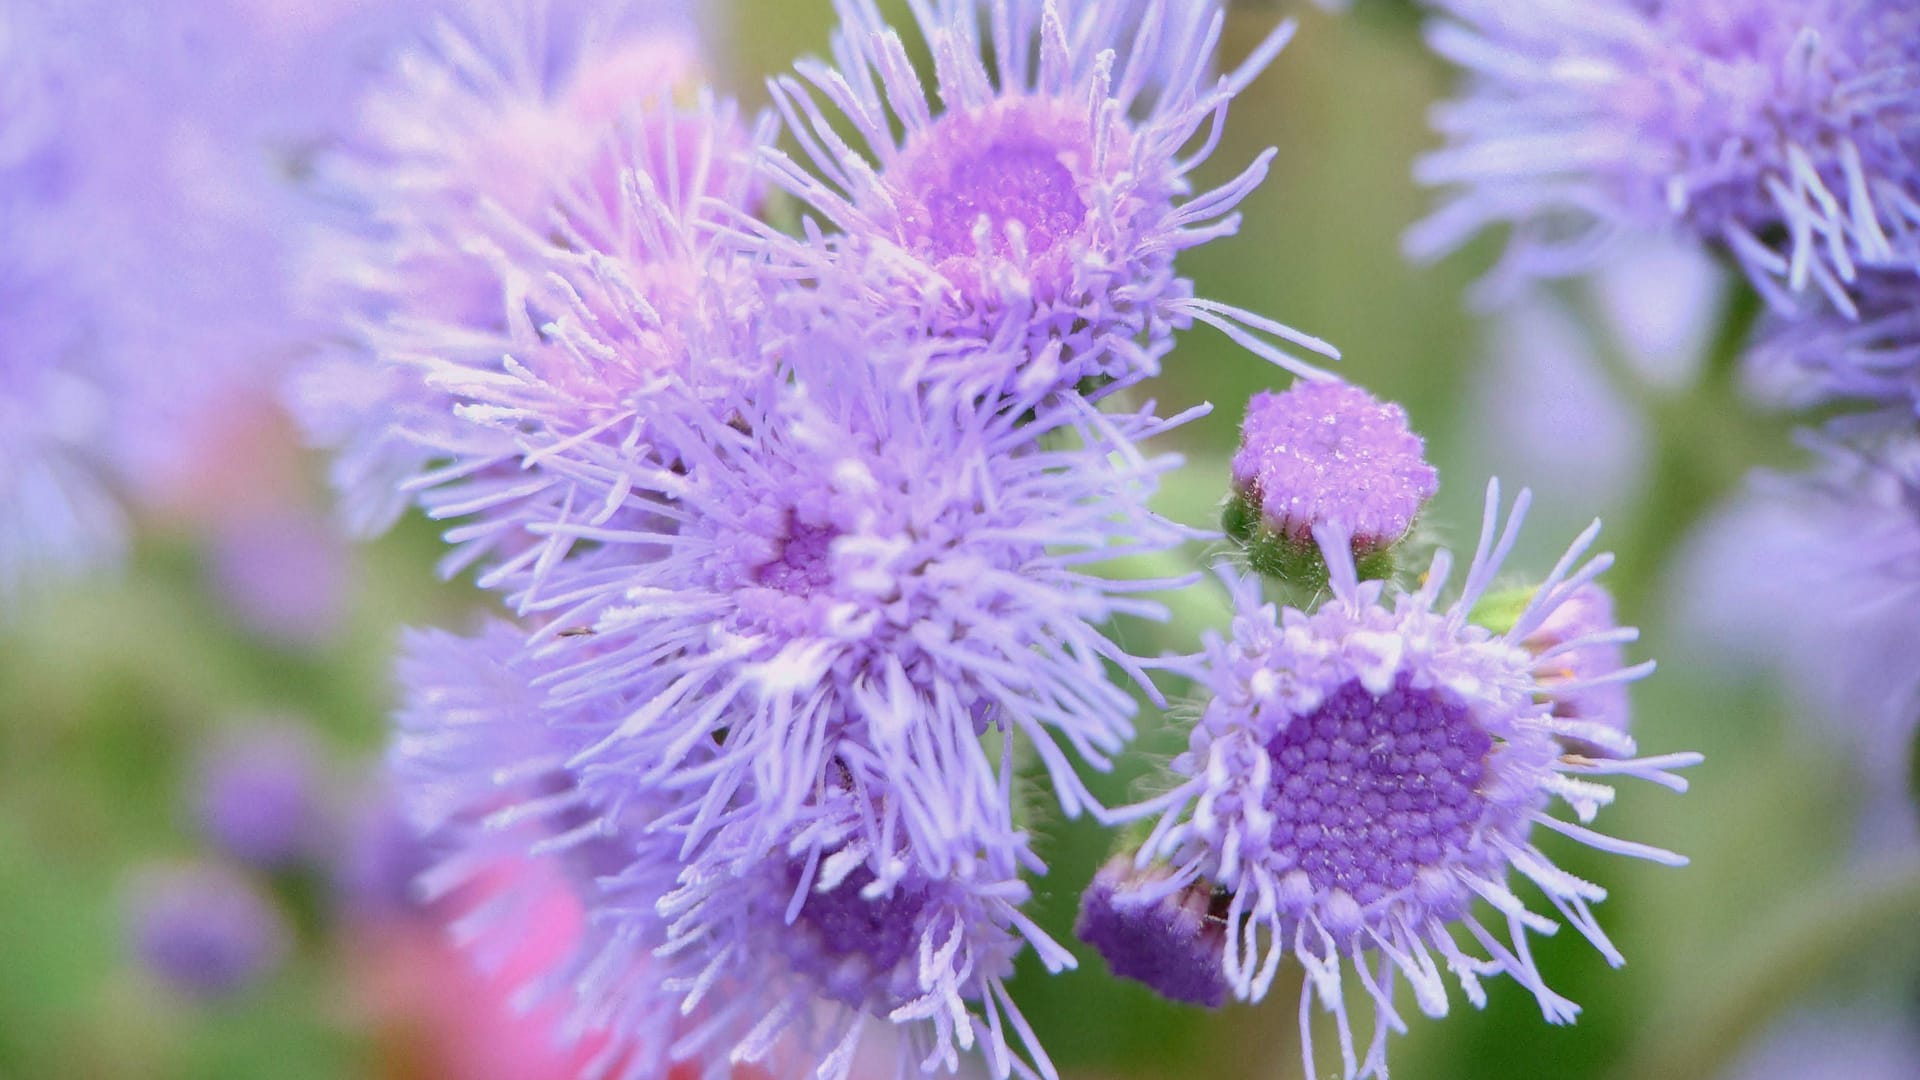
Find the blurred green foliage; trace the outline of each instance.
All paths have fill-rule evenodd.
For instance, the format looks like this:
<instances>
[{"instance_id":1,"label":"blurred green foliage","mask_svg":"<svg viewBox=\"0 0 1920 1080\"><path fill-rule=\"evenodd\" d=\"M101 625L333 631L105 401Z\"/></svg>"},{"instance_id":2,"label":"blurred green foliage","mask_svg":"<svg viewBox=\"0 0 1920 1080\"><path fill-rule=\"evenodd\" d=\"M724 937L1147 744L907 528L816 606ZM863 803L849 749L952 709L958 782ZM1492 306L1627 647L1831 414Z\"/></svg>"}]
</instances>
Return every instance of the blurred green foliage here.
<instances>
[{"instance_id":1,"label":"blurred green foliage","mask_svg":"<svg viewBox=\"0 0 1920 1080\"><path fill-rule=\"evenodd\" d=\"M194 1008L160 999L122 956L116 889L133 864L194 851L181 809L185 767L210 732L260 713L294 713L315 725L344 764L378 752L389 697L388 656L400 624L462 625L474 603L467 586L433 581L434 530L418 520L359 555L348 631L321 652L282 651L250 640L209 597L190 537L149 536L124 574L39 598L0 633L0 1078L369 1076L377 1066L340 1001L334 960L313 944L260 995L231 1007ZM1667 399L1651 418L1660 448L1641 495L1666 491L1653 517L1627 508L1613 583L1663 668L1636 696L1642 745L1707 753L1690 796L1630 788L1607 814L1609 830L1692 854L1685 871L1638 865L1548 837L1543 844L1562 865L1611 889L1600 916L1631 964L1616 972L1570 930L1535 946L1551 983L1586 1008L1578 1027L1549 1029L1522 988L1496 980L1484 1015L1455 997L1452 1019L1427 1022L1405 1003L1413 1031L1394 1048L1395 1075L1418 1080L1707 1076L1715 1056L1641 1056L1714 1021L1740 1036L1799 994L1881 994L1915 966L1913 932L1847 940L1785 971L1753 970L1788 926L1814 922L1852 894L1834 879L1846 862L1855 796L1845 762L1792 716L1792 705L1767 677L1700 666L1668 622L1687 585L1667 578L1668 560L1693 518L1738 486L1758 457L1785 455L1781 422L1751 415L1722 384ZM1483 330L1461 297L1480 259L1471 254L1425 270L1400 258L1399 235L1430 201L1409 179L1410 160L1431 142L1423 114L1448 75L1420 46L1409 4L1362 2L1359 17L1341 20L1304 8L1300 37L1236 105L1228 139L1201 178L1221 181L1267 144L1282 148L1270 181L1246 206L1242 235L1200 251L1186 265L1206 293L1277 317L1341 345L1340 373L1406 405L1441 467L1446 487L1430 515L1456 541L1477 529L1481 488L1469 392L1483 359ZM1283 984L1265 1005L1213 1014L1164 1004L1081 950L1082 969L1052 980L1030 964L1012 987L1059 1065L1076 1078L1296 1077L1295 995ZM1188 465L1167 487L1166 511L1190 524L1213 525L1244 400L1282 377L1202 328L1187 336L1157 389L1169 410L1212 400L1218 411L1177 436ZM827 0L741 0L723 66L743 94L764 101L757 78L826 43ZM1079 893L1112 840L1085 820L1037 824L1052 874L1038 885L1040 923L1067 941ZM1542 496L1520 564L1540 568L1594 509L1584 496L1518 460L1501 468ZM1115 801L1182 744L1178 720L1150 722L1137 752L1095 790ZM1213 600L1188 597L1171 629L1128 627L1168 649L1191 649L1196 628L1219 621ZM1244 53L1284 4L1239 4L1228 28L1229 59ZM1779 980L1751 1016L1714 1014L1753 981ZM1676 500L1674 462L1684 463L1686 486Z\"/></svg>"}]
</instances>

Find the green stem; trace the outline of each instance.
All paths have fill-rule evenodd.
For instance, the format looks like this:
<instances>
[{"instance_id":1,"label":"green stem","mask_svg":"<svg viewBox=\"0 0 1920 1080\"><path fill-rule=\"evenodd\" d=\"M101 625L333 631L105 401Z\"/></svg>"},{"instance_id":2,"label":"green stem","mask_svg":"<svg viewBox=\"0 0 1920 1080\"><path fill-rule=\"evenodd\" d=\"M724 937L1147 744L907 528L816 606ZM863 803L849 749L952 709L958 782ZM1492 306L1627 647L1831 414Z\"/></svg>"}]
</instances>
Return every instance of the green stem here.
<instances>
[{"instance_id":1,"label":"green stem","mask_svg":"<svg viewBox=\"0 0 1920 1080\"><path fill-rule=\"evenodd\" d=\"M1686 1080L1722 1075L1733 1058L1808 988L1844 962L1876 946L1907 938L1920 918L1920 860L1882 866L1847 875L1800 902L1763 932L1753 934L1746 962L1724 973L1715 991L1690 997L1688 1002L1665 1014L1673 1019L1653 1029L1614 1075L1624 1080L1659 1078Z\"/></svg>"}]
</instances>

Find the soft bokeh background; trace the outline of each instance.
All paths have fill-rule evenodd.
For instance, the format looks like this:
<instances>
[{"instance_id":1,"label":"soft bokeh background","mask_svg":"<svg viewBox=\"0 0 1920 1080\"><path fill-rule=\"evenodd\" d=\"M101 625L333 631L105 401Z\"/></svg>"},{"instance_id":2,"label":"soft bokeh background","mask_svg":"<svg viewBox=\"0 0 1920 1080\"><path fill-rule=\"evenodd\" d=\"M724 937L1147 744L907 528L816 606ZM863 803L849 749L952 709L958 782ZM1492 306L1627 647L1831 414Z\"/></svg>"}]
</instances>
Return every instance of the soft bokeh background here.
<instances>
[{"instance_id":1,"label":"soft bokeh background","mask_svg":"<svg viewBox=\"0 0 1920 1080\"><path fill-rule=\"evenodd\" d=\"M1638 865L1548 837L1543 844L1561 864L1610 888L1600 917L1631 962L1615 972L1571 930L1535 945L1550 983L1586 1008L1576 1028L1548 1028L1521 987L1496 981L1484 1015L1458 999L1449 1020L1425 1021L1402 996L1413 1030L1393 1051L1395 1075L1412 1079L1911 1076L1920 989L1920 903L1915 902L1912 804L1873 798L1842 717L1814 717L1777 671L1755 618L1696 609L1738 600L1699 584L1735 556L1692 541L1758 466L1792 467L1791 423L1752 410L1712 348L1725 282L1681 253L1641 252L1600 288L1566 290L1493 318L1473 314L1463 295L1480 264L1472 256L1421 269L1401 259L1398 236L1431 200L1409 180L1411 159L1431 143L1424 116L1449 75L1421 46L1411 4L1361 0L1344 19L1302 7L1300 37L1236 105L1227 143L1208 166L1216 181L1270 143L1282 151L1238 238L1208 247L1186 265L1205 293L1284 319L1343 348L1342 374L1406 405L1442 470L1444 492L1427 517L1440 539L1471 542L1486 474L1535 489L1536 511L1519 564L1539 571L1597 513L1622 561L1608 579L1662 670L1637 690L1637 735L1650 752L1697 748L1708 756L1687 797L1629 786L1602 820L1611 832L1691 853L1685 871ZM419 519L371 547L308 542L304 557L270 545L270 576L319 584L280 612L247 610L245 539L176 521L149 520L125 572L40 594L0 625L0 1077L433 1077L378 1017L357 962L309 925L289 962L253 994L205 1006L169 997L126 956L123 893L134 867L201 851L190 811L194 770L211 739L268 717L307 725L340 777L362 773L382 744L391 644L403 624L463 625L480 604L465 582L437 583L435 530ZM1012 987L1064 1073L1081 1078L1297 1077L1294 993L1279 988L1266 1005L1213 1014L1164 1004L1083 954L1082 970L1054 979L1024 968ZM1240 408L1279 374L1201 329L1174 354L1158 392L1170 407L1209 399L1218 411L1180 436L1188 466L1167 484L1166 511L1190 523L1209 523L1223 489ZM738 0L722 44L737 91L763 101L756 78L826 44L827 0ZM1110 840L1088 822L1040 825L1051 874L1039 887L1039 921L1065 940L1079 895ZM1170 629L1130 628L1184 650L1219 615L1216 600L1195 594ZM1243 3L1229 23L1228 58L1241 56L1288 5ZM1097 789L1114 800L1179 737L1155 721L1132 762ZM314 462L294 458L273 482L323 492ZM1796 566L1735 565L1734 576L1794 576ZM285 879L276 887L297 898L313 883Z\"/></svg>"}]
</instances>

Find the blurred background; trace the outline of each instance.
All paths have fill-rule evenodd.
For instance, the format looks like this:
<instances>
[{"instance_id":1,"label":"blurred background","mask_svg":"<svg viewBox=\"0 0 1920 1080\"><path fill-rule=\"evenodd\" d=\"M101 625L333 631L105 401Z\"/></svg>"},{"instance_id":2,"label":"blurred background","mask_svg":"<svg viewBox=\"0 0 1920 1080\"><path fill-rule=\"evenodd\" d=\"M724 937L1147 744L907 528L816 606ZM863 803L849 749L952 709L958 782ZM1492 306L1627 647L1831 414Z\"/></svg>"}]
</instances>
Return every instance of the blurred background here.
<instances>
[{"instance_id":1,"label":"blurred background","mask_svg":"<svg viewBox=\"0 0 1920 1080\"><path fill-rule=\"evenodd\" d=\"M1540 573L1588 520L1600 515L1620 563L1607 579L1660 671L1636 689L1636 735L1647 752L1703 751L1685 798L1643 785L1623 788L1608 831L1690 854L1690 868L1666 870L1543 839L1556 862L1610 889L1599 917L1630 962L1616 971L1573 932L1536 944L1554 988L1585 1007L1577 1027L1548 1028L1523 988L1496 980L1484 1014L1458 999L1445 1022L1419 1018L1392 1051L1395 1075L1415 1080L1920 1076L1920 893L1908 746L1861 727L1796 666L1796 648L1820 609L1793 588L1804 569L1772 543L1791 521L1769 510L1754 471L1799 467L1792 420L1753 405L1716 342L1731 282L1700 256L1650 244L1591 280L1486 316L1463 295L1492 250L1418 269L1400 256L1399 236L1432 202L1410 179L1411 161L1434 142L1425 116L1450 74L1422 45L1413 4L1360 0L1345 17L1282 2L1237 4L1227 29L1232 64L1282 15L1299 15L1300 36L1240 100L1201 181L1222 181L1268 144L1281 148L1272 177L1246 205L1241 236L1208 246L1184 264L1204 293L1285 320L1342 348L1341 374L1407 406L1444 479L1426 520L1443 542L1472 543L1487 475L1534 489L1536 510L1516 565ZM553 1063L506 1048L503 983L476 975L393 890L410 856L384 812L375 771L391 703L390 656L401 626L468 627L485 602L467 581L436 579L437 528L417 518L375 544L350 544L331 528L321 465L269 409L219 434L228 451L167 505L142 510L125 568L32 590L0 618L0 1078L545 1076ZM1082 969L1054 979L1024 968L1011 987L1064 1073L1079 1080L1299 1076L1294 994L1278 988L1264 1006L1212 1013L1163 1003L1081 950ZM1187 335L1157 387L1169 408L1211 400L1216 412L1178 435L1186 469L1166 484L1165 512L1191 525L1213 523L1246 398L1285 380L1203 328ZM763 104L759 78L827 45L828 0L740 0L716 8L711 43L730 89ZM1043 822L1037 919L1067 942L1080 892L1111 843L1091 822ZM1192 597L1170 627L1128 627L1182 651L1220 618L1217 600ZM165 924L225 902L251 938L185 942ZM1131 761L1095 789L1114 800L1181 735L1154 720Z\"/></svg>"}]
</instances>

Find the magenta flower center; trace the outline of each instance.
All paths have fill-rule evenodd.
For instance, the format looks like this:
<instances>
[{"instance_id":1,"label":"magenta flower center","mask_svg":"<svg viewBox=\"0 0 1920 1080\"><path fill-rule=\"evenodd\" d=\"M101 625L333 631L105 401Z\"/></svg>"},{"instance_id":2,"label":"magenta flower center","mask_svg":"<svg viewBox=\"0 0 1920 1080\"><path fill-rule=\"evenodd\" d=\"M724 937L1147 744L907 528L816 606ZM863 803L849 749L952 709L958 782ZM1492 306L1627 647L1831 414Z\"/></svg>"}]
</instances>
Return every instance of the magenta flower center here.
<instances>
[{"instance_id":1,"label":"magenta flower center","mask_svg":"<svg viewBox=\"0 0 1920 1080\"><path fill-rule=\"evenodd\" d=\"M1297 718L1266 746L1276 768L1266 802L1276 816L1271 843L1281 863L1304 870L1317 893L1342 888L1365 906L1413 883L1419 870L1439 865L1469 845L1485 805L1479 787L1493 739L1473 722L1466 707L1434 690L1413 689L1404 677L1386 695L1375 697L1356 680L1342 685L1317 710Z\"/></svg>"}]
</instances>

